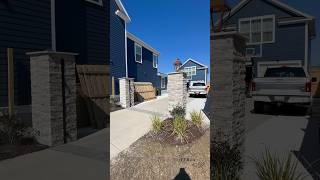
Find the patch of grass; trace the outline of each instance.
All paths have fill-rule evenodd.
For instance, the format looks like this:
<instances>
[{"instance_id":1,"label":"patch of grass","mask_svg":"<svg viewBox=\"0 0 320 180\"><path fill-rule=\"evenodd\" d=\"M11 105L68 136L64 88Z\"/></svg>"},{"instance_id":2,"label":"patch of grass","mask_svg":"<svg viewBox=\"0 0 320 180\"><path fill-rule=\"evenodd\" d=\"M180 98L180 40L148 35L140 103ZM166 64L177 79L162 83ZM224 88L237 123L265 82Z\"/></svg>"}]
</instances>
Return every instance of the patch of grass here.
<instances>
[{"instance_id":1,"label":"patch of grass","mask_svg":"<svg viewBox=\"0 0 320 180\"><path fill-rule=\"evenodd\" d=\"M173 119L173 134L176 134L181 141L182 143L186 138L187 128L188 126L187 121L183 118L185 117L178 116Z\"/></svg>"},{"instance_id":2,"label":"patch of grass","mask_svg":"<svg viewBox=\"0 0 320 180\"><path fill-rule=\"evenodd\" d=\"M200 110L199 112L194 111L190 113L191 120L193 124L197 126L199 128L201 128L203 120L203 117Z\"/></svg>"},{"instance_id":3,"label":"patch of grass","mask_svg":"<svg viewBox=\"0 0 320 180\"><path fill-rule=\"evenodd\" d=\"M163 123L160 118L160 117L156 115L152 117L152 128L153 132L158 133L162 130L163 124Z\"/></svg>"},{"instance_id":4,"label":"patch of grass","mask_svg":"<svg viewBox=\"0 0 320 180\"><path fill-rule=\"evenodd\" d=\"M175 119L177 117L185 117L186 113L186 111L185 107L178 105L176 106L170 111L170 115Z\"/></svg>"},{"instance_id":5,"label":"patch of grass","mask_svg":"<svg viewBox=\"0 0 320 180\"><path fill-rule=\"evenodd\" d=\"M292 158L292 154L290 153L287 157L286 159L282 159L275 153L271 154L270 150L266 149L263 155L262 159L258 160L260 159L255 160L256 168L256 173L258 177L262 180L300 180L304 179L303 174L297 172L297 162L294 162Z\"/></svg>"}]
</instances>

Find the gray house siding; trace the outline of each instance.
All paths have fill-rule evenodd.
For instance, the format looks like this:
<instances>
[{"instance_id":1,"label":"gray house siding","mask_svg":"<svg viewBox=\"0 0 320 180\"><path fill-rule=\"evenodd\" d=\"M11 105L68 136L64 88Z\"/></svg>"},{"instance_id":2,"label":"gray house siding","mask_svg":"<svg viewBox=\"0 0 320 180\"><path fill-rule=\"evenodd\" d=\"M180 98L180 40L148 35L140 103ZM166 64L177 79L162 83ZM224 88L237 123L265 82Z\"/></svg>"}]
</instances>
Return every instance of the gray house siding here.
<instances>
[{"instance_id":1,"label":"gray house siding","mask_svg":"<svg viewBox=\"0 0 320 180\"><path fill-rule=\"evenodd\" d=\"M153 68L153 54L154 53L142 46L142 63L135 62L135 50L134 46L135 42L127 37L127 44L128 64L128 76L131 78L135 78L133 79L137 82L150 82L154 85L152 86L159 88L159 79L158 72L157 68Z\"/></svg>"},{"instance_id":2,"label":"gray house siding","mask_svg":"<svg viewBox=\"0 0 320 180\"><path fill-rule=\"evenodd\" d=\"M123 20L115 14L115 13L118 8L118 7L114 0L111 0L110 5L110 69L111 77L112 75L115 79L115 88L116 94L119 94L119 78L125 77L126 75L126 64L125 57L126 59L125 50L125 24L124 20ZM110 83L110 87L111 89L111 85Z\"/></svg>"},{"instance_id":3,"label":"gray house siding","mask_svg":"<svg viewBox=\"0 0 320 180\"><path fill-rule=\"evenodd\" d=\"M39 51L51 49L51 27L50 0L33 1L27 0L8 0L4 1L0 1L0 76L0 106L2 107L7 106L7 61L6 48L10 47L14 49L15 87L15 105L29 105L31 101L30 72L30 67L29 58L26 54L26 52L35 51Z\"/></svg>"}]
</instances>

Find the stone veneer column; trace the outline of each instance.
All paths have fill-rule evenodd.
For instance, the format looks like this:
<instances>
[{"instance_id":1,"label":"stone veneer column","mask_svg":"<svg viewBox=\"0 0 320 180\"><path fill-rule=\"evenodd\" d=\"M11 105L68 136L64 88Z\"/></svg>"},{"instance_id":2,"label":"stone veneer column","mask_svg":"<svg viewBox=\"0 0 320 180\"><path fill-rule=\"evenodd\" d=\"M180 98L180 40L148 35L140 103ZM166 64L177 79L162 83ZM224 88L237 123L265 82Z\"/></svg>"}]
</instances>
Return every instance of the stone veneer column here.
<instances>
[{"instance_id":1,"label":"stone veneer column","mask_svg":"<svg viewBox=\"0 0 320 180\"><path fill-rule=\"evenodd\" d=\"M120 103L123 108L128 108L132 106L134 106L134 78L127 78L123 77L125 78L119 78L120 96Z\"/></svg>"},{"instance_id":2,"label":"stone veneer column","mask_svg":"<svg viewBox=\"0 0 320 180\"><path fill-rule=\"evenodd\" d=\"M242 151L243 149L245 126L244 122L245 114L245 59L244 55L245 49L245 39L240 35L233 33L218 33L211 37L211 66L213 74L211 77L212 86L211 91L209 94L205 108L206 115L212 120L211 127L211 139L222 141L226 140L232 145L239 144Z\"/></svg>"},{"instance_id":3,"label":"stone veneer column","mask_svg":"<svg viewBox=\"0 0 320 180\"><path fill-rule=\"evenodd\" d=\"M188 92L187 94L187 85L186 74L182 72L174 72L168 74L168 82L167 86L168 100L169 105L168 106L168 110L171 111L176 105L182 106L186 108Z\"/></svg>"},{"instance_id":4,"label":"stone veneer column","mask_svg":"<svg viewBox=\"0 0 320 180\"><path fill-rule=\"evenodd\" d=\"M67 142L77 140L76 102L76 85L75 62L75 54L71 53L52 52L46 51L44 52L37 52L27 53L30 57L31 84L32 104L32 119L33 127L37 134L37 138L38 142L45 145L54 146L62 144Z\"/></svg>"}]
</instances>

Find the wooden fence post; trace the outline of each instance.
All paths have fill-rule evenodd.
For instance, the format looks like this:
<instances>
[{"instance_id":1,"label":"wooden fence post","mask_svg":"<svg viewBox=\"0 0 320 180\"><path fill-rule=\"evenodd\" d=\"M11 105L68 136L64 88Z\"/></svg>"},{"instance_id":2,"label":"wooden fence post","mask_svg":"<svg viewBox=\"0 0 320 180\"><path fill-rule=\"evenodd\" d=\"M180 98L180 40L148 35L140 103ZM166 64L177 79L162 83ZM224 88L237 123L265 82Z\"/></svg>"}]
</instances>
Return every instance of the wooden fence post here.
<instances>
[{"instance_id":1,"label":"wooden fence post","mask_svg":"<svg viewBox=\"0 0 320 180\"><path fill-rule=\"evenodd\" d=\"M7 48L8 72L8 109L9 117L11 118L13 116L14 112L14 71L13 54L13 49L11 48Z\"/></svg>"},{"instance_id":2,"label":"wooden fence post","mask_svg":"<svg viewBox=\"0 0 320 180\"><path fill-rule=\"evenodd\" d=\"M114 98L115 94L115 79L113 75L112 77L112 98Z\"/></svg>"}]
</instances>

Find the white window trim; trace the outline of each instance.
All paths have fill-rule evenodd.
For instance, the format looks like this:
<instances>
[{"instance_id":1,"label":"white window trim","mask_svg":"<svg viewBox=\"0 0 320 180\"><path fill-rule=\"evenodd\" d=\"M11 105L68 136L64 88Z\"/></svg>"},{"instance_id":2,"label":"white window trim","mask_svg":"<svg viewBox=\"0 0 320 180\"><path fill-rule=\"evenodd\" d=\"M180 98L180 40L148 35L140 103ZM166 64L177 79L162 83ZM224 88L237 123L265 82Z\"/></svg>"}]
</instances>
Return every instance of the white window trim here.
<instances>
[{"instance_id":1,"label":"white window trim","mask_svg":"<svg viewBox=\"0 0 320 180\"><path fill-rule=\"evenodd\" d=\"M142 46L137 43L134 44L134 48L135 52L134 50L135 56L135 62L142 64L142 58L143 60L142 56L142 52L143 50L142 51ZM137 55L136 50L136 46L139 46L141 49L141 60L139 61L137 61L136 53Z\"/></svg>"},{"instance_id":2,"label":"white window trim","mask_svg":"<svg viewBox=\"0 0 320 180\"><path fill-rule=\"evenodd\" d=\"M98 2L94 0L85 0L88 2L102 6L103 6L103 1L102 0L98 0Z\"/></svg>"},{"instance_id":3,"label":"white window trim","mask_svg":"<svg viewBox=\"0 0 320 180\"><path fill-rule=\"evenodd\" d=\"M153 60L152 58L153 62L153 68L158 68L158 58L159 56L155 54L153 54ZM156 66L154 66L154 57L156 57L157 63L156 61Z\"/></svg>"},{"instance_id":4,"label":"white window trim","mask_svg":"<svg viewBox=\"0 0 320 180\"><path fill-rule=\"evenodd\" d=\"M275 26L276 24L275 19L275 15L266 15L264 16L259 16L247 18L240 18L238 22L239 32L240 34L241 30L241 22L246 21L250 21L249 26L250 24L249 31L250 31L249 34L250 37L249 41L252 39L251 24L252 24L251 21L254 20L260 19L261 21L260 25L261 27L261 42L252 43L252 42L248 42L247 45L255 45L264 44L275 43ZM268 41L264 42L263 39L263 19L267 19L268 18L272 18L273 20L273 37L272 41Z\"/></svg>"},{"instance_id":5,"label":"white window trim","mask_svg":"<svg viewBox=\"0 0 320 180\"><path fill-rule=\"evenodd\" d=\"M161 88L166 88L166 86L165 77L161 77Z\"/></svg>"},{"instance_id":6,"label":"white window trim","mask_svg":"<svg viewBox=\"0 0 320 180\"><path fill-rule=\"evenodd\" d=\"M192 80L192 76L196 76L197 74L197 66L187 66L189 67L184 67L184 72L186 72L186 69L190 69L191 71L192 72L192 69L195 68L195 74L190 73L192 74L191 75L186 77L190 77L190 80ZM187 73L187 75L188 75L188 74Z\"/></svg>"}]
</instances>

